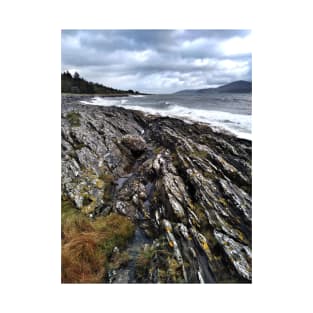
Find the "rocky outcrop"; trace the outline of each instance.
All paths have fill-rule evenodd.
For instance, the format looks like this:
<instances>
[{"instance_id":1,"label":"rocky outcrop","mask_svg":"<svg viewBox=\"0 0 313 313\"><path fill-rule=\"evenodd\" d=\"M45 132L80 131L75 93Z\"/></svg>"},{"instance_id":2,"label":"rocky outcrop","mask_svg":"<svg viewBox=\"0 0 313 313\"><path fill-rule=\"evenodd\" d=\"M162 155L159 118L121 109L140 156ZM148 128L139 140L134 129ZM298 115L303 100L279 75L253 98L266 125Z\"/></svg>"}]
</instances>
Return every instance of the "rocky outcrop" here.
<instances>
[{"instance_id":1,"label":"rocky outcrop","mask_svg":"<svg viewBox=\"0 0 313 313\"><path fill-rule=\"evenodd\" d=\"M141 112L126 110L121 108L80 105L76 97L62 97L62 193L73 200L78 210L94 218L100 215L106 215L113 211L129 217L137 226L137 231L142 232L141 241L136 240L136 253L132 254L128 263L120 266L124 268L115 270L113 282L176 282L203 283L226 282L252 282L251 203L251 142L238 138L226 133L218 133L206 125L198 123L188 124L178 119L146 115ZM134 251L131 241L128 251Z\"/></svg>"},{"instance_id":2,"label":"rocky outcrop","mask_svg":"<svg viewBox=\"0 0 313 313\"><path fill-rule=\"evenodd\" d=\"M140 136L135 135L131 135L127 134L129 135L124 135L121 139L122 144L124 144L135 156L138 155L142 154L146 148L146 143L144 139Z\"/></svg>"}]
</instances>

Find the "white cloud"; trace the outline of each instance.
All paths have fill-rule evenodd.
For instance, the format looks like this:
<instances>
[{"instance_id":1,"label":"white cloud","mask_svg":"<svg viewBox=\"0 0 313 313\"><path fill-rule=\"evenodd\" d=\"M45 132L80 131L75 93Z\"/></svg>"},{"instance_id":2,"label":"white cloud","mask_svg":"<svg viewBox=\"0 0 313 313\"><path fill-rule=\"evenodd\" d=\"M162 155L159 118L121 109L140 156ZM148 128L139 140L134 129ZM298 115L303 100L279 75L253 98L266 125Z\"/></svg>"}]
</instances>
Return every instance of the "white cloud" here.
<instances>
[{"instance_id":1,"label":"white cloud","mask_svg":"<svg viewBox=\"0 0 313 313\"><path fill-rule=\"evenodd\" d=\"M221 43L220 48L222 52L223 52L225 56L230 56L239 55L250 54L252 51L252 44L251 35L248 35L244 37L234 37L227 40Z\"/></svg>"}]
</instances>

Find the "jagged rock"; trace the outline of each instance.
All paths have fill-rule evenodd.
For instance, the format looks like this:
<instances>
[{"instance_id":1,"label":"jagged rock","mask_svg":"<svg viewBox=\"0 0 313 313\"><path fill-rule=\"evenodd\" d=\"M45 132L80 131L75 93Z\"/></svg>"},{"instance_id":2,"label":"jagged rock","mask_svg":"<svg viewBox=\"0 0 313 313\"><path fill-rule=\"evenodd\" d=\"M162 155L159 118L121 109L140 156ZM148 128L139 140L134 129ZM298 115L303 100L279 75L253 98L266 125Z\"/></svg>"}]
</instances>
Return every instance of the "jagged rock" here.
<instances>
[{"instance_id":1,"label":"jagged rock","mask_svg":"<svg viewBox=\"0 0 313 313\"><path fill-rule=\"evenodd\" d=\"M252 207L251 194L251 142L225 133L218 133L208 126L200 123L186 123L178 119L149 115L121 108L80 105L75 97L62 97L62 147L62 193L72 200L78 210L95 218L99 215L106 215L112 211L125 215L132 220L152 244L142 243L142 255L132 255L133 260L120 269L107 272L108 281L113 283L130 281L131 274L134 270L131 264L142 264L132 281L143 282L193 282L197 283L228 282L252 282L251 230ZM77 120L74 125L68 117L74 111Z\"/></svg>"},{"instance_id":2,"label":"jagged rock","mask_svg":"<svg viewBox=\"0 0 313 313\"><path fill-rule=\"evenodd\" d=\"M229 258L240 275L242 275L245 279L250 280L252 279L251 272L251 256L252 256L250 248L237 242L224 234L217 232L219 231L214 231L215 236L220 243L227 254Z\"/></svg>"},{"instance_id":3,"label":"jagged rock","mask_svg":"<svg viewBox=\"0 0 313 313\"><path fill-rule=\"evenodd\" d=\"M147 147L145 140L140 136L132 135L126 135L122 137L121 142L129 149L134 153L138 155L139 154L143 153L144 151Z\"/></svg>"}]
</instances>

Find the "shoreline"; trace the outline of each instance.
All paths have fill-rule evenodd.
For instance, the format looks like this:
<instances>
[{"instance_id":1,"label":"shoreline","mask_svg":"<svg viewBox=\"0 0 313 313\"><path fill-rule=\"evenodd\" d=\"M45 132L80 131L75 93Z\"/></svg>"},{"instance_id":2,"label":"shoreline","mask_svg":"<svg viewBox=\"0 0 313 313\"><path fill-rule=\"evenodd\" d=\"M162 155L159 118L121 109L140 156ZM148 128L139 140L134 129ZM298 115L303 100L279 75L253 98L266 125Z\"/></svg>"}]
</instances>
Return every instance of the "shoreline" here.
<instances>
[{"instance_id":1,"label":"shoreline","mask_svg":"<svg viewBox=\"0 0 313 313\"><path fill-rule=\"evenodd\" d=\"M252 142L252 133L246 133L234 130L227 126L222 124L218 125L211 122L200 121L191 117L183 116L178 115L164 112L149 112L149 108L145 109L143 106L143 109L132 108L131 105L128 109L127 105L118 105L113 104L108 106L106 106L99 104L92 104L94 98L98 96L99 97L103 97L99 95L84 95L80 100L78 95L64 95L69 96L74 98L73 100L79 101L80 105L92 106L103 107L110 107L123 108L130 111L134 111L141 112L147 116L151 115L152 116L160 116L172 118L179 119L183 121L188 124L192 124L197 123L209 126L218 133L225 133L236 137L242 139L247 140ZM89 96L89 99L83 98ZM229 113L231 112L226 112Z\"/></svg>"}]
</instances>

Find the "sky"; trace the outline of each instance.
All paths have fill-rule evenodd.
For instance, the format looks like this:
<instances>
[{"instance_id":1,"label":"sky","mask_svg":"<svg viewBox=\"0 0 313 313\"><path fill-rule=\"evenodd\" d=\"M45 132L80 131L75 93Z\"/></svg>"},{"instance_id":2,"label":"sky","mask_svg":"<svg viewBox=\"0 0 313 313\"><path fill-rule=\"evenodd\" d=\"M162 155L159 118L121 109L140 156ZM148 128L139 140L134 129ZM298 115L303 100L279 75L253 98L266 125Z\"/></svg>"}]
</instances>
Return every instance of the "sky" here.
<instances>
[{"instance_id":1,"label":"sky","mask_svg":"<svg viewBox=\"0 0 313 313\"><path fill-rule=\"evenodd\" d=\"M106 86L124 90L133 89L141 92L154 93L170 93L185 89L194 89L215 87L238 80L252 80L251 30L62 30L61 46L62 60L62 72L67 70L72 73L77 72L87 80L100 83Z\"/></svg>"}]
</instances>

